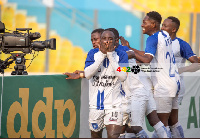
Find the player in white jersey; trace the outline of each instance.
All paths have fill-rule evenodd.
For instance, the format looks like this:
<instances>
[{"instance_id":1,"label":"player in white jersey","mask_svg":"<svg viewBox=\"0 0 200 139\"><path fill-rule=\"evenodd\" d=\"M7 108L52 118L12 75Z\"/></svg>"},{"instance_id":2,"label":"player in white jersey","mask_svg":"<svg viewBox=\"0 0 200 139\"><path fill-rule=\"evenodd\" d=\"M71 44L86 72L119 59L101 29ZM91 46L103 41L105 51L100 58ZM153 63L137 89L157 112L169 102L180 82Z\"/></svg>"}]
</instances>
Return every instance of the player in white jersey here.
<instances>
[{"instance_id":1,"label":"player in white jersey","mask_svg":"<svg viewBox=\"0 0 200 139\"><path fill-rule=\"evenodd\" d=\"M105 30L101 28L97 28L99 29L94 29L91 33L91 41L94 49L95 48L99 48L100 44L100 39L101 33ZM85 74L84 71L77 70L72 73L66 72L62 74L69 76L65 79L74 79L85 78Z\"/></svg>"},{"instance_id":2,"label":"player in white jersey","mask_svg":"<svg viewBox=\"0 0 200 139\"><path fill-rule=\"evenodd\" d=\"M126 80L124 83L124 90L122 90L122 91L124 95L122 104L123 120L123 128L122 133L121 138L124 136L125 138L142 137L148 137L146 133L142 128L142 125L144 121L145 114L146 114L151 126L153 126L159 138L164 138L171 137L167 135L166 129L163 124L159 119L156 112L156 106L154 98L153 100L152 87L153 89L152 84L149 78L146 74L141 71L136 74L132 72L128 72L128 75ZM139 66L136 64L136 60L131 57L132 52L131 54L130 52L135 49L131 48L129 45L128 41L127 41L122 37L120 37L121 43L122 45L119 44L119 35L118 31L114 28L109 28L109 30L113 31L113 32L117 38L116 40L116 44L118 44L118 49L119 49L126 52L129 56L129 67L135 66ZM128 124L132 128L128 128L126 124ZM131 102L132 100L132 104L131 106ZM127 134L125 131L126 130Z\"/></svg>"},{"instance_id":3,"label":"player in white jersey","mask_svg":"<svg viewBox=\"0 0 200 139\"><path fill-rule=\"evenodd\" d=\"M178 18L171 16L168 17L168 18L164 20L163 24L161 29L167 31L169 34L172 40L172 47L175 57L176 63L179 69L179 73L186 72L193 72L199 69L198 59L196 55L193 52L189 44L181 39L176 37L176 34L179 28L180 24L180 22ZM175 97L173 103L172 107L172 111L170 115L169 122L170 127L172 132L172 137L175 138L184 138L184 134L183 129L179 122L178 121L178 111L179 105L181 102L183 98L184 92L185 94L185 89L183 80L183 76L180 75L180 81L181 81L179 94ZM189 60L192 64L189 66L185 67L185 64L186 60Z\"/></svg>"},{"instance_id":4,"label":"player in white jersey","mask_svg":"<svg viewBox=\"0 0 200 139\"><path fill-rule=\"evenodd\" d=\"M124 83L123 85L123 89L121 91L123 95L122 103L123 121L123 125L127 124L128 120L129 120L130 120L130 125L132 128L131 127L130 132L133 131L136 135L136 137L145 138L149 137L148 136L144 130L142 129L142 125L144 120L146 108L146 105L149 99L149 94L148 90L145 89L144 85L140 83L141 77L138 75L141 73L136 74L129 72L128 73L128 77ZM127 54L131 53L132 50L125 46L120 45L119 42L119 35L118 31L114 28L110 28L106 30L108 30L112 31L115 35L117 39L116 38L117 49L121 50L122 51L127 52ZM129 67L135 66L137 65L135 61L135 59L129 59ZM125 137L129 137L130 138L132 136L127 136L127 133ZM131 118L130 119L129 118L131 114ZM137 99L132 99L132 98L136 98ZM131 104L131 108L130 106Z\"/></svg>"},{"instance_id":5,"label":"player in white jersey","mask_svg":"<svg viewBox=\"0 0 200 139\"><path fill-rule=\"evenodd\" d=\"M89 106L90 110L89 117L89 121L92 138L99 137L99 132L106 126L108 138L117 138L120 134L122 122L122 114L120 110L122 96L120 93L121 82L122 82L126 79L127 75L125 72L118 72L117 69L120 65L120 63L128 63L128 56L125 52L115 49L115 37L112 31L104 31L101 36L100 46L100 50L97 48L92 50L88 53L87 58L85 64L85 76L89 81Z\"/></svg>"},{"instance_id":6,"label":"player in white jersey","mask_svg":"<svg viewBox=\"0 0 200 139\"><path fill-rule=\"evenodd\" d=\"M154 98L156 102L156 106L158 115L159 118L166 127L169 134L170 134L170 130L168 125L168 121L172 107L172 101L174 97L175 97L179 87L178 86L180 83L178 74L177 73L175 77L175 69L178 73L178 69L177 69L175 64L175 60L171 46L171 39L168 33L160 30L160 26L162 18L160 14L157 12L154 11L147 13L144 19L143 18L143 23L141 26L143 30L143 34L145 34L149 35L146 42L145 54L135 51L135 58L139 61L143 63L150 63L151 69L152 70L151 74L151 78L154 88Z\"/></svg>"}]
</instances>

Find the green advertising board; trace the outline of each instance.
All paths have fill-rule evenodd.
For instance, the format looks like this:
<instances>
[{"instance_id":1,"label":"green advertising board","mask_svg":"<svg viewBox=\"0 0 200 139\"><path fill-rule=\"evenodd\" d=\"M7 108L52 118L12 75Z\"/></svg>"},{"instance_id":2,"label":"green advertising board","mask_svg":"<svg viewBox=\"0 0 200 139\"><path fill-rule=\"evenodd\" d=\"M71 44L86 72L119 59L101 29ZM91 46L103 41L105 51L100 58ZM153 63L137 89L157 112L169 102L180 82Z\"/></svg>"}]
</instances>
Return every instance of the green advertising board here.
<instances>
[{"instance_id":1,"label":"green advertising board","mask_svg":"<svg viewBox=\"0 0 200 139\"><path fill-rule=\"evenodd\" d=\"M29 76L8 76L4 77L3 93L2 106L1 129L1 138L44 138L42 137L51 138L79 138L80 118L80 108L81 86L81 80L66 80L64 75L37 75L33 76L27 75ZM0 79L0 84L2 81L2 76Z\"/></svg>"}]
</instances>

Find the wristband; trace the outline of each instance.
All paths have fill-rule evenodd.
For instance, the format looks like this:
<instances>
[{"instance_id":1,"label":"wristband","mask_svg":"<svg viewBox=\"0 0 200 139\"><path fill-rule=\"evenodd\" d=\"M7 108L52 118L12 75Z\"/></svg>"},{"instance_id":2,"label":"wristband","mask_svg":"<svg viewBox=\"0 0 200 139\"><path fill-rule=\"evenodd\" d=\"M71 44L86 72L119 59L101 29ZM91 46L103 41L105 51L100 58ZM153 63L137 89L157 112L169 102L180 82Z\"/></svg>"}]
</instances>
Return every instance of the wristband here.
<instances>
[{"instance_id":1,"label":"wristband","mask_svg":"<svg viewBox=\"0 0 200 139\"><path fill-rule=\"evenodd\" d=\"M80 78L84 78L84 73L80 73Z\"/></svg>"}]
</instances>

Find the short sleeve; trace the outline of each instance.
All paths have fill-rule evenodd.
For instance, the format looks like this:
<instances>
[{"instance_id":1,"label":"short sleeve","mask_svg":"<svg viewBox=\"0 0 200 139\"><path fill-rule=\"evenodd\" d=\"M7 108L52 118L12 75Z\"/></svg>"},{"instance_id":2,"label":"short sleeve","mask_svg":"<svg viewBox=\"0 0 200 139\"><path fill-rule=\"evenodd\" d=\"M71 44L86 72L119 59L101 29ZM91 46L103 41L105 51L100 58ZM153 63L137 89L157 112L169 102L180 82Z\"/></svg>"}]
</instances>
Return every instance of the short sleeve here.
<instances>
[{"instance_id":1,"label":"short sleeve","mask_svg":"<svg viewBox=\"0 0 200 139\"><path fill-rule=\"evenodd\" d=\"M129 66L128 57L127 53L123 51L120 51L119 56L119 66L122 67L128 67Z\"/></svg>"},{"instance_id":2,"label":"short sleeve","mask_svg":"<svg viewBox=\"0 0 200 139\"><path fill-rule=\"evenodd\" d=\"M126 52L124 52L121 56L119 60L120 63L128 63L128 56Z\"/></svg>"},{"instance_id":3,"label":"short sleeve","mask_svg":"<svg viewBox=\"0 0 200 139\"><path fill-rule=\"evenodd\" d=\"M91 65L95 62L94 58L94 54L98 52L99 51L97 47L96 49L93 49L88 52L87 57L85 62L85 66L84 69Z\"/></svg>"},{"instance_id":4,"label":"short sleeve","mask_svg":"<svg viewBox=\"0 0 200 139\"><path fill-rule=\"evenodd\" d=\"M156 33L155 35L152 35L148 37L146 43L145 54L149 54L153 56L155 56L157 48L158 41L158 37Z\"/></svg>"},{"instance_id":5,"label":"short sleeve","mask_svg":"<svg viewBox=\"0 0 200 139\"><path fill-rule=\"evenodd\" d=\"M180 44L180 52L181 56L187 59L188 59L193 56L195 56L195 55L192 50L189 44L186 42L180 39L178 39Z\"/></svg>"}]
</instances>

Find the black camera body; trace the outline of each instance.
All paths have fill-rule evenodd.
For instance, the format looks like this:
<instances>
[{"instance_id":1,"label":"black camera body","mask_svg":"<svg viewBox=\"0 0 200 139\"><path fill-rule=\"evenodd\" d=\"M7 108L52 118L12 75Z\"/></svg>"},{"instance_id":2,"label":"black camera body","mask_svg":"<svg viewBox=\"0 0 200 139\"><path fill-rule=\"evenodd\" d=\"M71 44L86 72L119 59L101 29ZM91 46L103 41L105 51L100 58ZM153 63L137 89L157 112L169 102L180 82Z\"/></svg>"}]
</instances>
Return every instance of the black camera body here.
<instances>
[{"instance_id":1,"label":"black camera body","mask_svg":"<svg viewBox=\"0 0 200 139\"><path fill-rule=\"evenodd\" d=\"M46 48L54 50L56 50L56 40L57 39L53 38L49 40L41 41L32 41L38 39L41 37L41 36L39 32L29 33L30 30L32 30L32 28L16 28L16 31L11 32L13 33L5 32L5 25L0 20L0 49L3 53L12 55L10 58L15 60L16 65L14 68L16 69L10 74L14 75L18 74L16 75L29 74L25 71L24 70L26 69L25 64L25 60L24 56L27 54L31 54L33 50L36 51L44 51L45 49ZM5 64L4 66L0 65L0 67L4 67L5 70ZM22 33L21 31L26 31L26 33ZM21 62L19 62L19 60L21 57ZM17 51L17 53L11 53L14 52ZM11 64L11 62L7 62L10 64ZM6 59L7 61L9 60L7 59ZM20 51L21 53L18 52ZM19 68L22 67L24 68Z\"/></svg>"},{"instance_id":2,"label":"black camera body","mask_svg":"<svg viewBox=\"0 0 200 139\"><path fill-rule=\"evenodd\" d=\"M44 51L46 47L47 48L54 50L56 50L56 40L57 39L53 38L49 40L41 41L32 41L39 38L41 37L41 36L39 32L29 33L29 30L33 30L30 28L17 28L15 29L17 30L12 33L6 33L0 34L0 50L2 50L2 52L7 54L8 53L16 51L20 51L27 54L32 52L32 50L39 51ZM27 31L27 33L22 33L18 31Z\"/></svg>"}]
</instances>

